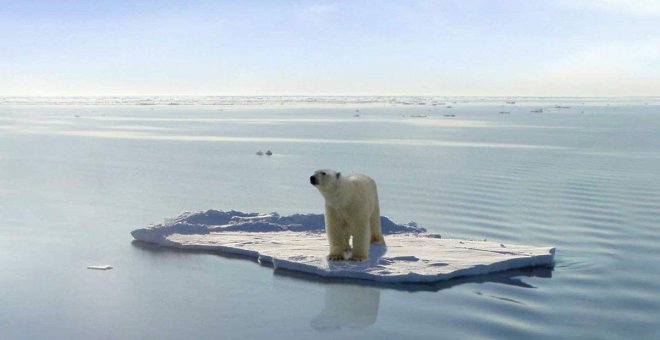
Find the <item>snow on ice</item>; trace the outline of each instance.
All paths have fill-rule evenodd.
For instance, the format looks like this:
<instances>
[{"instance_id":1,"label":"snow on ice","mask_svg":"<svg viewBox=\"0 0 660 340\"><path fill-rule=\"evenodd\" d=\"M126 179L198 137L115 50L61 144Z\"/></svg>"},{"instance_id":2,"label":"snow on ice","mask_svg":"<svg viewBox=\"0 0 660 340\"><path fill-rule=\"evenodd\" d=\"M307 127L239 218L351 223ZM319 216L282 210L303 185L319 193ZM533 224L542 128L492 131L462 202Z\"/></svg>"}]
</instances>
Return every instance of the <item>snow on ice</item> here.
<instances>
[{"instance_id":1,"label":"snow on ice","mask_svg":"<svg viewBox=\"0 0 660 340\"><path fill-rule=\"evenodd\" d=\"M380 218L387 245L371 245L369 259L363 262L327 261L328 244L324 229L324 220L322 214L296 214L284 217L276 213L265 214L210 210L204 212L186 212L161 224L134 230L131 234L137 240L180 249L200 250L243 255L256 258L262 263L270 263L273 267L314 274L319 276L361 279L390 283L405 282L433 282L468 276L479 275L532 266L548 266L553 264L555 248L546 246L541 247L505 244L496 242L443 239L436 235L426 233L425 229L412 222L405 224L396 224L386 217Z\"/></svg>"}]
</instances>

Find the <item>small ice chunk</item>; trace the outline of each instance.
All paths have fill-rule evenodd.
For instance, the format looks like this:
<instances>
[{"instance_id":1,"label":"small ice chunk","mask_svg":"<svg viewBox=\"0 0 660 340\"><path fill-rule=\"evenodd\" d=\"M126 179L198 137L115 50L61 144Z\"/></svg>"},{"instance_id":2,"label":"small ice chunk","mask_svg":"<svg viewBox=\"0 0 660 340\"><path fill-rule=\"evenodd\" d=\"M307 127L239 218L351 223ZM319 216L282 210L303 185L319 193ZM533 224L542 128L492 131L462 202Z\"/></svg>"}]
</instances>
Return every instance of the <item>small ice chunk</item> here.
<instances>
[{"instance_id":1,"label":"small ice chunk","mask_svg":"<svg viewBox=\"0 0 660 340\"><path fill-rule=\"evenodd\" d=\"M89 265L91 266L87 266L87 269L98 270L109 270L114 268L110 265Z\"/></svg>"}]
</instances>

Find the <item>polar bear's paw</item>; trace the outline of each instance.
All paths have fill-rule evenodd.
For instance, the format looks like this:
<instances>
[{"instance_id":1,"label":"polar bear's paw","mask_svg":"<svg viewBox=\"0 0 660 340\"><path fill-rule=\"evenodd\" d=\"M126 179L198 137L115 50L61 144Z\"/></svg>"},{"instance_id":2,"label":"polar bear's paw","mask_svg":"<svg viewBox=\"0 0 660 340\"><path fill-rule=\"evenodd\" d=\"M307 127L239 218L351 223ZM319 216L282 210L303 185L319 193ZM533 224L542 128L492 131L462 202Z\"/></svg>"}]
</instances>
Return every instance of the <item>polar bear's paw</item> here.
<instances>
[{"instance_id":1,"label":"polar bear's paw","mask_svg":"<svg viewBox=\"0 0 660 340\"><path fill-rule=\"evenodd\" d=\"M344 256L341 254L331 254L327 256L327 260L330 261L342 261L344 260Z\"/></svg>"},{"instance_id":2,"label":"polar bear's paw","mask_svg":"<svg viewBox=\"0 0 660 340\"><path fill-rule=\"evenodd\" d=\"M357 256L353 255L350 259L349 257L349 261L355 262L359 262L367 260L367 257L365 256Z\"/></svg>"}]
</instances>

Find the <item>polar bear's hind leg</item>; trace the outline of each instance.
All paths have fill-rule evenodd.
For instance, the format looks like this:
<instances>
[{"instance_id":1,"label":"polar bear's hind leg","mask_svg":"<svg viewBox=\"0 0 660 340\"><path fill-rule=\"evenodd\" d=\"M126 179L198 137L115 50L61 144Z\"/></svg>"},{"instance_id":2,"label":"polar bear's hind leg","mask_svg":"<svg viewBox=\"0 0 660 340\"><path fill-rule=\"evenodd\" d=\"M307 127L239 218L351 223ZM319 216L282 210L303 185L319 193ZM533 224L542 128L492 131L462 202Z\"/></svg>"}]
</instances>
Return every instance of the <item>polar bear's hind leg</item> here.
<instances>
[{"instance_id":1,"label":"polar bear's hind leg","mask_svg":"<svg viewBox=\"0 0 660 340\"><path fill-rule=\"evenodd\" d=\"M372 214L370 218L371 239L370 242L376 244L384 244L385 242L384 238L382 234L381 224L380 217L380 213L378 205L375 210Z\"/></svg>"}]
</instances>

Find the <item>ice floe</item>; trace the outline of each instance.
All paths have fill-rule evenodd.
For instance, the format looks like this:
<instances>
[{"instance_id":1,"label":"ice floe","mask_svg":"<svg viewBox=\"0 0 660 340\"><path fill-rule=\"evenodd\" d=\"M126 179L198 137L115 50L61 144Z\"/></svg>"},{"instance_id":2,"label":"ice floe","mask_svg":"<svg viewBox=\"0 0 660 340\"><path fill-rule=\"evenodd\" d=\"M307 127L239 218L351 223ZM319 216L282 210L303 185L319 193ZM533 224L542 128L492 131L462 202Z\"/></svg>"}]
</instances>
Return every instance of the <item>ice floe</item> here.
<instances>
[{"instance_id":1,"label":"ice floe","mask_svg":"<svg viewBox=\"0 0 660 340\"><path fill-rule=\"evenodd\" d=\"M98 270L109 270L114 268L110 265L89 265L91 266L87 266L87 269Z\"/></svg>"},{"instance_id":2,"label":"ice floe","mask_svg":"<svg viewBox=\"0 0 660 340\"><path fill-rule=\"evenodd\" d=\"M324 220L322 214L298 214L283 216L276 213L264 214L229 211L210 210L202 212L187 212L157 225L134 230L131 234L137 240L175 248L237 254L256 258L263 264L272 264L273 268L285 269L328 277L362 279L388 283L409 282L432 282L461 277L486 274L524 267L553 265L555 248L505 244L496 242L444 239L437 235L430 234L413 222L406 224L396 224L386 217L381 217L382 228L386 239L386 245L372 245L368 260L362 262L330 261L326 259L328 245L324 230Z\"/></svg>"}]
</instances>

